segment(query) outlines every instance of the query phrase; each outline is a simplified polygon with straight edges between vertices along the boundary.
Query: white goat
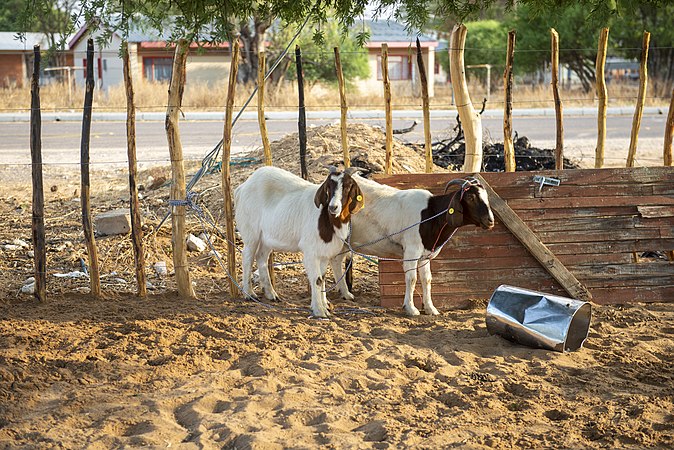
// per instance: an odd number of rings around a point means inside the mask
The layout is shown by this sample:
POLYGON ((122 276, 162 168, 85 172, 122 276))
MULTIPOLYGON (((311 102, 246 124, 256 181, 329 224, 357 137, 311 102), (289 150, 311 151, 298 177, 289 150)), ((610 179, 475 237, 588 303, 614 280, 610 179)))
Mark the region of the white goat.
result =
MULTIPOLYGON (((423 305, 426 314, 439 315, 431 300, 431 278, 430 259, 436 257, 443 245, 459 226, 473 224, 488 229, 494 226, 494 218, 485 189, 473 178, 449 181, 444 191, 450 186, 458 185, 460 190, 447 194, 434 196, 428 190, 416 189, 400 190, 353 174, 367 201, 367 208, 352 220, 351 246, 359 252, 380 257, 403 258, 403 268, 405 273, 406 289, 403 308, 409 316, 420 315, 413 302, 413 297, 418 268, 421 280, 423 305)), ((330 262, 336 279, 340 279, 339 285, 342 295, 347 299, 351 294, 343 274, 342 263, 348 252, 346 248, 330 262)))
POLYGON ((235 190, 235 217, 237 226, 244 243, 243 258, 243 290, 246 295, 254 296, 251 284, 252 260, 256 258, 261 280, 267 300, 279 299, 270 281, 267 263, 271 251, 292 252, 302 252, 305 269, 311 285, 311 307, 314 317, 328 317, 328 302, 325 294, 324 277, 328 263, 342 248, 348 233, 348 223, 352 215, 362 208, 363 198, 359 187, 348 173, 331 172, 321 186, 310 183, 287 171, 273 167, 264 167, 257 170, 235 190))

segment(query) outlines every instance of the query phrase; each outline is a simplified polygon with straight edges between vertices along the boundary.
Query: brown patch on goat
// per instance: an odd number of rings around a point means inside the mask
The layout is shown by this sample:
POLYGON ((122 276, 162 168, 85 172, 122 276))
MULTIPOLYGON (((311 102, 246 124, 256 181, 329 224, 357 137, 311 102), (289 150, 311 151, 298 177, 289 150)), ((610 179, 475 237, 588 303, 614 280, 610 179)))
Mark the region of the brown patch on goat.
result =
POLYGON ((470 185, 462 194, 461 190, 442 195, 433 196, 429 198, 427 207, 421 213, 421 220, 425 220, 438 214, 447 209, 447 214, 440 215, 434 219, 426 221, 420 224, 419 232, 425 249, 429 251, 434 251, 436 246, 443 244, 456 229, 462 226, 471 224, 482 227, 484 221, 488 221, 490 208, 481 201, 479 194, 480 187, 470 185))
POLYGON ((337 184, 332 178, 332 175, 340 175, 340 172, 330 174, 317 192, 314 199, 316 206, 321 208, 318 224, 319 234, 322 240, 327 243, 333 239, 335 229, 340 229, 342 225, 348 223, 351 215, 357 213, 364 205, 363 194, 355 181, 349 174, 344 173, 342 179, 342 205, 340 216, 334 216, 329 213, 328 208, 330 201, 334 195, 337 184))

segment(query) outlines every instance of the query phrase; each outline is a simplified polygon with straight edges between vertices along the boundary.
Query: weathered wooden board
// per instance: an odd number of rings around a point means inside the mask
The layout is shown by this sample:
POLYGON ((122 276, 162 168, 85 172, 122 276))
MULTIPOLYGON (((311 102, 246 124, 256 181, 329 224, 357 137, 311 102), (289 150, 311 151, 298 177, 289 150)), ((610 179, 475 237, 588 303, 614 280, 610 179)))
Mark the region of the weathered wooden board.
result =
MULTIPOLYGON (((674 263, 662 259, 640 258, 636 262, 634 255, 649 251, 667 252, 674 249, 674 167, 573 170, 481 174, 498 194, 575 277, 588 288, 595 302, 603 304, 674 301, 674 263), (532 181, 535 174, 561 180, 560 186, 540 186, 532 181)), ((475 227, 462 227, 432 263, 434 301, 436 305, 448 307, 463 307, 475 300, 488 299, 499 285, 506 284, 567 296, 566 292, 498 219, 493 231, 485 231, 475 227)), ((401 306, 405 288, 401 263, 382 260, 379 265, 382 306, 401 306)), ((465 174, 416 174, 379 177, 377 181, 403 189, 423 188, 437 194, 442 193, 447 182, 465 174)), ((415 302, 420 303, 421 288, 417 284, 415 302)))

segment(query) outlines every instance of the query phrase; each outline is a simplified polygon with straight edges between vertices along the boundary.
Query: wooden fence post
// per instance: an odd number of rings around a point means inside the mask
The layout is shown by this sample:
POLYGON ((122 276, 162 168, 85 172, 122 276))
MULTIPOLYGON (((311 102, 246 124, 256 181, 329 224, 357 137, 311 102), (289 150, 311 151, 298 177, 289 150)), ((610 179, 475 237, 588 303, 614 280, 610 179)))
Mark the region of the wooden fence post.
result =
POLYGON ((258 120, 264 153, 264 164, 268 166, 272 164, 272 159, 270 143, 264 113, 265 84, 266 66, 266 54, 264 51, 260 51, 258 55, 258 90, 257 94, 258 120))
POLYGON ((650 40, 650 34, 648 31, 644 31, 642 43, 642 48, 640 66, 640 81, 637 102, 633 119, 629 149, 626 166, 629 167, 634 167, 635 158, 637 149, 638 135, 641 123, 648 81, 647 67, 648 55, 648 51, 650 40))
MULTIPOLYGON (((172 178, 170 200, 177 201, 186 201, 186 191, 183 153, 178 124, 186 78, 186 63, 189 46, 187 40, 179 40, 176 46, 168 95, 168 103, 165 124, 172 169, 172 178)), ((172 239, 174 268, 179 296, 185 297, 196 297, 191 283, 186 252, 185 222, 186 206, 182 205, 173 205, 171 217, 172 221, 172 239)))
POLYGON ((127 147, 129 174, 130 208, 131 219, 132 239, 134 254, 136 278, 137 282, 137 295, 144 298, 147 294, 147 290, 145 272, 145 258, 143 244, 143 233, 138 195, 137 180, 136 141, 135 116, 134 92, 130 67, 130 60, 128 48, 128 42, 123 42, 123 70, 127 102, 127 118, 126 122, 127 140, 127 147))
POLYGON ((31 81, 31 107, 30 124, 31 132, 30 145, 32 165, 32 224, 31 228, 32 234, 34 257, 35 285, 34 296, 40 302, 46 302, 46 256, 44 212, 43 170, 42 165, 41 142, 41 120, 39 79, 40 75, 40 45, 35 45, 34 50, 34 56, 33 73, 31 81))
POLYGON ((419 38, 417 37, 416 41, 417 53, 417 64, 420 76, 423 110, 424 132, 424 141, 426 164, 426 173, 433 173, 433 161, 431 135, 430 124, 430 107, 428 81, 419 38))
POLYGON ((229 77, 228 92, 226 101, 225 120, 223 134, 222 184, 226 224, 226 233, 228 241, 228 270, 230 273, 229 283, 230 295, 233 297, 238 294, 237 286, 232 278, 236 279, 236 256, 234 219, 231 182, 230 173, 230 163, 232 136, 232 120, 239 61, 239 46, 238 37, 232 41, 232 52, 229 77))
POLYGON ((89 272, 91 293, 96 297, 101 297, 100 278, 97 249, 94 237, 93 224, 91 220, 90 189, 90 178, 89 174, 90 154, 89 150, 92 115, 92 110, 94 83, 94 44, 93 39, 89 38, 87 45, 87 54, 86 83, 83 114, 81 142, 81 199, 82 221, 89 262, 89 272))
MULTIPOLYGON (((663 158, 665 167, 674 165, 673 160, 672 150, 674 139, 674 88, 672 91, 669 108, 667 119, 665 126, 665 130, 663 150, 663 158)), ((674 250, 668 252, 668 257, 669 261, 674 261, 674 250)))
POLYGON ((504 115, 503 121, 504 141, 504 151, 505 169, 508 173, 516 171, 516 165, 515 154, 513 145, 512 130, 512 94, 513 72, 514 50, 515 46, 516 34, 516 30, 509 30, 508 35, 505 72, 504 73, 504 115))
POLYGON ((392 174, 392 144, 393 140, 392 135, 392 121, 391 98, 391 88, 388 69, 388 45, 384 42, 381 47, 381 61, 382 77, 384 89, 385 110, 386 116, 386 128, 385 171, 386 174, 392 174))
POLYGON ((452 85, 454 87, 455 99, 459 116, 463 126, 465 137, 465 158, 463 172, 480 172, 482 165, 482 127, 481 118, 473 106, 468 91, 464 63, 464 49, 467 30, 464 24, 457 24, 453 29, 450 38, 450 70, 452 85))
POLYGON ((338 47, 334 47, 335 63, 336 75, 337 75, 340 100, 340 120, 341 142, 343 153, 343 157, 344 167, 346 168, 350 167, 350 156, 347 131, 347 116, 348 108, 345 90, 345 84, 340 55, 338 47))
POLYGON ((668 114, 666 123, 665 127, 665 131, 663 153, 664 166, 673 166, 673 154, 672 149, 674 141, 674 87, 672 91, 668 114))
POLYGON ((556 118, 556 135, 555 158, 555 170, 563 170, 564 166, 563 137, 563 106, 559 92, 559 83, 558 79, 559 71, 559 36, 555 29, 551 27, 550 31, 551 37, 551 53, 552 77, 551 84, 553 92, 556 118))
MULTIPOLYGON (((272 165, 272 159, 270 143, 264 113, 264 103, 266 68, 266 54, 263 50, 258 53, 258 90, 257 95, 258 105, 258 120, 264 153, 264 163, 267 167, 272 165)), ((272 285, 275 285, 275 275, 273 262, 274 258, 273 252, 269 254, 268 265, 268 269, 272 285)))
POLYGON ((602 168, 604 164, 606 132, 607 96, 607 89, 605 79, 605 67, 609 29, 603 28, 600 34, 596 64, 596 85, 598 100, 598 134, 595 159, 595 168, 602 168))
POLYGON ((304 93, 304 85, 302 65, 301 50, 299 45, 297 45, 295 50, 296 60, 296 66, 298 86, 299 104, 298 123, 298 127, 300 151, 300 163, 301 177, 306 180, 308 177, 306 162, 306 148, 307 144, 306 125, 306 117, 304 93))

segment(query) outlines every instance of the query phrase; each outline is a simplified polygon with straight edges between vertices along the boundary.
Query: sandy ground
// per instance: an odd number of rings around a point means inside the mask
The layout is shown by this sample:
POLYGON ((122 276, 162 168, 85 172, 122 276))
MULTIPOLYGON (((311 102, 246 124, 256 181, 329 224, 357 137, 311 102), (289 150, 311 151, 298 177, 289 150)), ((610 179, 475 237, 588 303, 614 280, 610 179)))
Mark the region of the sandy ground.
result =
MULTIPOLYGON (((147 186, 142 199, 150 295, 142 300, 134 295, 133 257, 129 235, 96 239, 102 264, 104 299, 89 296, 87 279, 56 278, 54 274, 78 270, 85 255, 79 215, 79 174, 55 169, 45 175, 49 300, 43 304, 18 291, 33 271, 29 248, 6 247, 16 238, 30 242, 30 192, 24 173, 0 171, 0 388, 0 448, 232 448, 243 449, 320 448, 674 448, 674 304, 595 306, 589 337, 583 349, 567 354, 531 349, 488 335, 485 324, 486 299, 474 299, 469 310, 444 309, 439 317, 405 318, 400 311, 379 309, 376 266, 359 260, 354 302, 344 302, 331 292, 335 315, 330 321, 309 318, 306 282, 299 266, 287 266, 278 272, 279 292, 286 300, 271 307, 229 297, 222 269, 205 253, 189 255, 191 271, 198 299, 177 298, 173 277, 156 274, 151 265, 162 259, 171 267, 170 227, 151 235, 166 211, 167 188, 148 189, 152 182, 168 174, 164 167, 141 173, 141 182, 147 186)), ((128 205, 124 171, 94 173, 92 191, 94 213, 128 205)), ((206 177, 201 196, 216 221, 222 217, 217 205, 219 176, 206 177)), ((198 235, 200 223, 190 215, 187 228, 198 235)), ((253 167, 236 168, 235 179, 243 179, 253 167)), ((280 261, 298 261, 298 255, 280 255, 280 261)), ((222 239, 215 239, 215 248, 224 253, 222 239)))

